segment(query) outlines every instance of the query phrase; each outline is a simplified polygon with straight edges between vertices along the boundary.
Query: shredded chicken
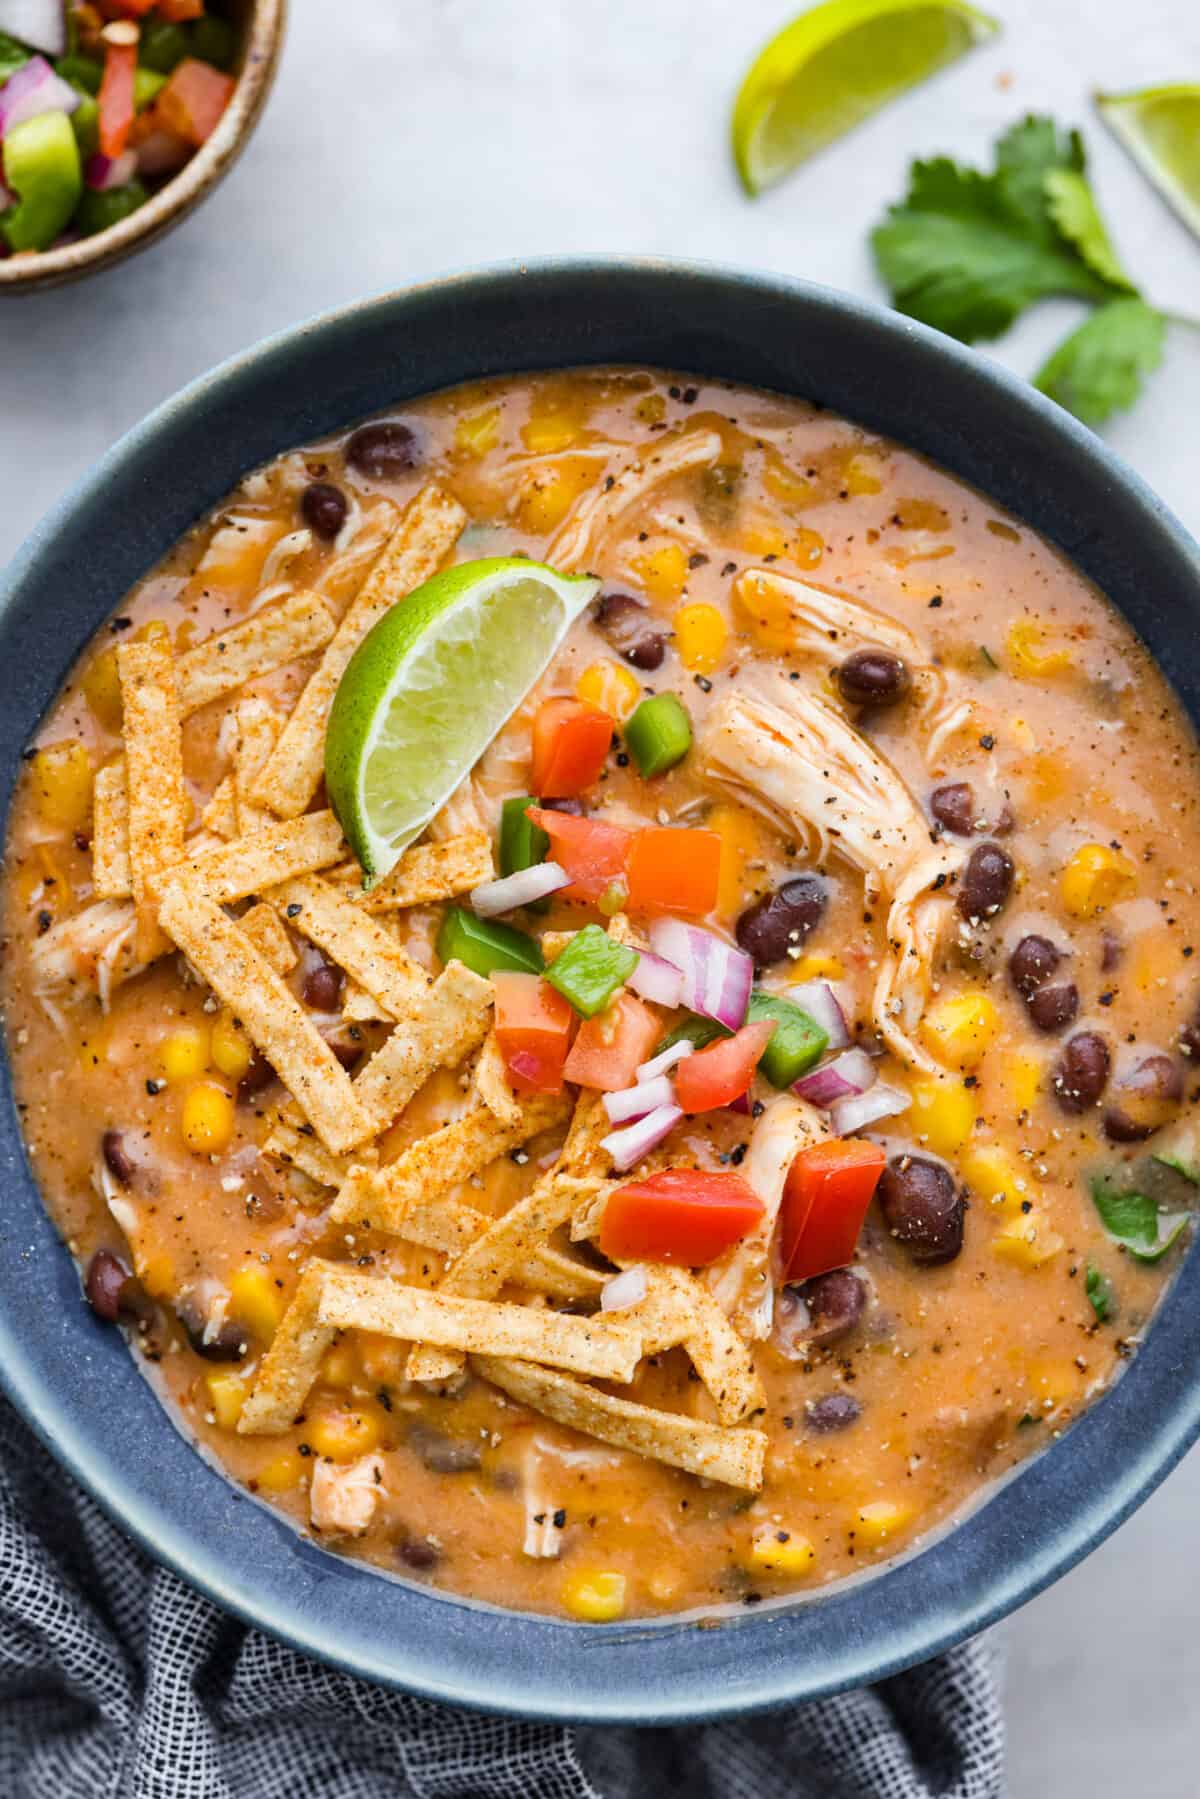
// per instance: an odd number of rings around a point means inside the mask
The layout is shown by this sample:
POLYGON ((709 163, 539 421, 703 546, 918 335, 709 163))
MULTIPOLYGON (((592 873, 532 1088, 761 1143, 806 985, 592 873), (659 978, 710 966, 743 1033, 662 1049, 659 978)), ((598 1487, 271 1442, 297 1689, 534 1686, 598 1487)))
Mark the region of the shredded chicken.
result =
POLYGON ((371 1524, 381 1492, 384 1468, 382 1458, 372 1453, 349 1464, 341 1465, 322 1459, 314 1459, 310 1490, 310 1514, 312 1522, 319 1530, 328 1534, 361 1535, 371 1524))
POLYGON ((522 1467, 522 1489, 525 1514, 525 1532, 522 1547, 523 1554, 532 1559, 554 1559, 560 1555, 562 1530, 555 1522, 557 1508, 553 1499, 547 1496, 544 1484, 543 1456, 536 1442, 532 1440, 525 1450, 522 1467))
POLYGON ((735 585, 741 608, 753 613, 755 594, 785 599, 794 650, 828 662, 840 661, 859 649, 884 648, 917 665, 928 661, 928 652, 908 628, 858 600, 761 567, 746 569, 735 585))
POLYGON ((764 1215, 755 1230, 710 1266, 705 1281, 740 1335, 753 1340, 766 1339, 772 1328, 775 1284, 771 1264, 771 1246, 788 1171, 798 1152, 829 1135, 829 1126, 820 1111, 790 1094, 783 1094, 768 1105, 753 1130, 749 1153, 740 1171, 764 1205, 764 1215))
POLYGON ((81 990, 99 993, 106 1008, 111 987, 137 973, 146 965, 137 959, 134 907, 129 900, 101 900, 56 924, 34 941, 31 957, 39 995, 73 998, 81 990))
POLYGON ((546 561, 558 569, 586 572, 596 560, 603 539, 629 509, 641 502, 653 487, 686 471, 715 463, 722 451, 722 441, 717 432, 694 430, 647 447, 637 459, 617 476, 610 485, 588 490, 547 548, 546 561))

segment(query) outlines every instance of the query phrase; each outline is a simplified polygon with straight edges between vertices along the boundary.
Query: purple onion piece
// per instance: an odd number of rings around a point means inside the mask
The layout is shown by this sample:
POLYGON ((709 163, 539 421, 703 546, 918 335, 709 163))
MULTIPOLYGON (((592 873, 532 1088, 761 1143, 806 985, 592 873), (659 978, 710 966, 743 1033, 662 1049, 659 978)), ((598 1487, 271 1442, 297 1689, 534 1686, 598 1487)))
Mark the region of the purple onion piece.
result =
MULTIPOLYGON (((0 89, 0 139, 28 120, 48 112, 72 113, 80 103, 80 94, 58 75, 44 57, 35 55, 12 74, 0 89)), ((0 28, 8 29, 2 24, 7 0, 0 0, 0 28)))
POLYGON ((878 1081, 869 1092, 837 1101, 831 1109, 831 1121, 838 1136, 850 1135, 877 1121, 904 1111, 912 1104, 909 1095, 878 1081))
POLYGON ((612 1124, 623 1124, 643 1117, 660 1107, 675 1105, 675 1092, 671 1080, 665 1074, 637 1084, 630 1088, 603 1094, 602 1104, 612 1124))
POLYGON ((827 1033, 829 1050, 838 1050, 849 1046, 850 1035, 842 1008, 833 987, 826 980, 814 980, 788 987, 787 998, 803 1009, 827 1033))
POLYGON ((470 893, 470 902, 477 916, 488 918, 531 904, 569 884, 571 878, 558 863, 547 861, 516 872, 509 876, 480 885, 470 893))
POLYGON ((642 998, 669 1008, 680 1006, 683 989, 684 979, 680 969, 652 952, 642 951, 637 965, 628 979, 627 985, 642 998))
POLYGON ((695 1046, 688 1040, 682 1039, 646 1062, 638 1066, 636 1073, 637 1081, 644 1082, 666 1073, 680 1062, 695 1052, 695 1046))
POLYGON ((653 951, 681 970, 683 978, 682 1003, 686 1008, 736 1031, 745 1020, 754 971, 752 958, 707 931, 672 919, 657 921, 650 932, 653 951))
POLYGON ((608 1154, 618 1172, 627 1172, 662 1142, 684 1115, 677 1105, 659 1107, 637 1122, 610 1134, 602 1140, 601 1146, 608 1154))
POLYGON ((24 44, 52 58, 65 54, 67 47, 64 0, 0 0, 0 30, 24 44))
POLYGON ((794 1085, 794 1091, 803 1099, 819 1107, 827 1108, 840 1100, 863 1094, 877 1081, 877 1070, 870 1057, 861 1049, 853 1048, 801 1078, 794 1085))

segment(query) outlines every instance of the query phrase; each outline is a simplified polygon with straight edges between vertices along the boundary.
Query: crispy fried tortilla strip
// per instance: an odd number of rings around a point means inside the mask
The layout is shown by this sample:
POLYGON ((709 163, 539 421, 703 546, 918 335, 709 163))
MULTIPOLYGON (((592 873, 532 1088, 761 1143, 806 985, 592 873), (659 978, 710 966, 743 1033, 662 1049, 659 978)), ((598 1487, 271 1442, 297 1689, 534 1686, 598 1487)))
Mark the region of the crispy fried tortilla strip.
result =
POLYGON ((288 1430, 303 1407, 322 1360, 336 1334, 334 1326, 319 1321, 319 1306, 323 1278, 328 1264, 314 1259, 305 1267, 291 1301, 258 1368, 256 1378, 237 1425, 239 1434, 279 1434, 288 1430))
POLYGON ((347 610, 302 693, 254 787, 254 797, 282 817, 292 817, 305 811, 322 778, 326 727, 334 693, 350 658, 367 632, 397 601, 434 574, 466 525, 466 514, 458 502, 431 482, 415 496, 347 610))
POLYGON ((239 836, 239 830, 235 805, 233 776, 227 773, 218 783, 201 813, 201 822, 205 830, 227 841, 239 836))
POLYGON ((262 1153, 295 1167, 319 1185, 332 1188, 340 1187, 349 1172, 346 1158, 331 1155, 311 1133, 311 1126, 306 1130, 293 1125, 281 1117, 273 1124, 261 1146, 262 1153))
POLYGON ((342 1016, 345 1020, 351 1022, 391 1022, 389 1015, 381 1004, 356 981, 347 978, 343 990, 342 1016))
POLYGON ((359 895, 359 902, 370 912, 375 913, 443 901, 463 894, 495 878, 491 841, 487 832, 481 829, 469 831, 441 842, 418 845, 404 852, 391 872, 370 891, 359 895))
POLYGON ((358 907, 349 897, 329 883, 312 876, 285 881, 270 894, 271 902, 284 911, 291 925, 322 950, 382 1004, 388 1017, 405 1022, 421 1016, 434 979, 407 954, 394 932, 358 907))
POLYGON ((125 784, 125 765, 123 757, 97 770, 94 783, 92 848, 94 893, 98 899, 122 899, 131 894, 131 870, 129 852, 129 824, 128 801, 125 784))
POLYGON ((156 920, 167 871, 183 858, 185 826, 191 809, 184 782, 180 715, 171 650, 167 641, 158 638, 122 643, 116 652, 122 697, 131 886, 138 921, 137 940, 139 957, 147 960, 166 949, 156 920))
POLYGON ((282 976, 290 972, 299 960, 299 955, 278 915, 272 906, 264 902, 257 902, 248 908, 237 921, 239 928, 273 969, 282 976))
POLYGON ((276 710, 261 698, 251 696, 239 701, 236 714, 236 741, 233 778, 235 812, 238 834, 246 835, 275 822, 271 812, 253 801, 249 792, 277 740, 283 722, 276 710))
POLYGON ((323 647, 334 635, 337 623, 322 597, 302 589, 248 617, 243 623, 213 635, 179 657, 176 669, 180 715, 187 716, 212 700, 225 696, 246 684, 323 647))
POLYGON ((600 1145, 612 1128, 603 1106, 601 1093, 581 1089, 577 1099, 566 1139, 555 1173, 591 1180, 608 1174, 612 1163, 600 1145))
POLYGON ((411 1018, 397 1025, 387 1040, 369 1060, 353 1082, 355 1095, 370 1122, 372 1138, 387 1127, 437 1067, 454 1067, 477 1047, 489 1027, 493 994, 490 982, 453 960, 426 993, 421 1009, 411 1018))
POLYGON ((520 1114, 521 1100, 509 1082, 506 1066, 493 1029, 486 1037, 472 1072, 472 1078, 476 1093, 492 1113, 503 1123, 514 1123, 520 1114))
POLYGON ((687 1271, 662 1265, 647 1267, 648 1291, 644 1300, 615 1315, 641 1332, 645 1354, 652 1355, 682 1344, 715 1404, 721 1424, 734 1425, 766 1407, 766 1397, 748 1345, 738 1335, 709 1291, 687 1271))
POLYGON ((322 1323, 373 1331, 412 1342, 436 1344, 491 1354, 511 1355, 618 1381, 631 1380, 641 1354, 640 1336, 606 1320, 565 1315, 542 1308, 453 1297, 340 1267, 323 1271, 318 1316, 322 1323))
POLYGON ((159 917, 163 928, 222 1001, 234 1012, 257 1049, 271 1064, 327 1147, 337 1155, 364 1138, 369 1129, 346 1073, 314 1027, 306 1011, 250 941, 211 899, 177 883, 169 889, 159 917))
POLYGON ((285 821, 274 821, 259 830, 198 855, 191 855, 172 872, 171 881, 194 895, 206 897, 219 904, 229 904, 254 894, 262 895, 295 876, 312 873, 342 858, 346 844, 332 811, 323 810, 285 821))
POLYGON ((749 1491, 758 1491, 762 1488, 767 1437, 764 1432, 750 1428, 731 1429, 678 1414, 668 1413, 610 1395, 567 1375, 523 1362, 477 1355, 471 1359, 478 1372, 518 1402, 599 1440, 701 1476, 749 1491))

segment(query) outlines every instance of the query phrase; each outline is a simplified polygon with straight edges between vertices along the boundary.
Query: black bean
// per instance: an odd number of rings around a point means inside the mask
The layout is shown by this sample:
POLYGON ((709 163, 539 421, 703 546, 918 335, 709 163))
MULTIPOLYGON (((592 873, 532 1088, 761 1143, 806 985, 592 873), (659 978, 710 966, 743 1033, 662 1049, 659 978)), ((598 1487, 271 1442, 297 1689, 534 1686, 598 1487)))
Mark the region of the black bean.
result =
POLYGON ((476 1471, 481 1467, 481 1455, 478 1443, 450 1436, 418 1422, 408 1431, 407 1442, 424 1466, 434 1472, 448 1474, 476 1471))
POLYGON ((961 880, 957 901, 958 910, 967 920, 981 920, 993 917, 1003 906, 1009 897, 1015 872, 1012 860, 1000 846, 993 842, 983 842, 972 851, 961 880))
POLYGON ((193 1351, 203 1359, 215 1362, 239 1361, 244 1355, 248 1346, 248 1333, 241 1327, 228 1320, 224 1321, 206 1342, 206 1321, 186 1302, 177 1308, 177 1315, 193 1351))
POLYGON ((331 1012, 339 1009, 344 981, 344 972, 334 965, 322 961, 309 971, 304 980, 302 988, 302 998, 306 1006, 321 1012, 331 1012))
POLYGON ((633 666, 643 670, 656 670, 664 661, 668 634, 657 626, 653 617, 645 605, 632 597, 618 593, 601 595, 594 612, 595 623, 618 653, 633 666))
POLYGON ((903 659, 888 651, 867 648, 855 652, 836 669, 836 680, 843 696, 849 703, 857 705, 889 706, 897 703, 907 695, 911 686, 911 674, 903 659))
POLYGON ((275 1072, 272 1066, 261 1054, 258 1050, 254 1048, 248 1068, 239 1079, 237 1093, 238 1103, 249 1104, 276 1080, 275 1072))
POLYGON ((395 479, 414 467, 419 459, 416 435, 410 427, 397 421, 381 421, 361 426, 350 436, 345 448, 346 461, 361 473, 372 479, 395 479))
POLYGON ((300 511, 305 521, 318 536, 328 541, 336 538, 346 519, 348 507, 344 492, 332 483, 316 481, 308 485, 301 496, 300 511))
POLYGON ((113 1252, 100 1248, 92 1257, 85 1273, 84 1292, 89 1304, 99 1317, 108 1322, 115 1322, 126 1305, 126 1291, 133 1278, 130 1270, 113 1252))
POLYGON ((122 1185, 129 1186, 134 1179, 138 1169, 126 1150, 123 1135, 118 1129, 108 1129, 102 1136, 101 1144, 104 1161, 112 1174, 122 1185))
POLYGON ((1072 1022, 1078 1013, 1079 995, 1076 984, 1069 982, 1047 984, 1035 990, 1025 1001, 1029 1015, 1036 1028, 1045 1033, 1051 1034, 1063 1029, 1072 1022))
POLYGON ((867 1289, 862 1279, 850 1269, 839 1269, 814 1278, 800 1287, 800 1296, 808 1307, 811 1323, 806 1335, 809 1340, 827 1345, 839 1341, 848 1335, 860 1321, 867 1302, 867 1289))
POLYGON ((841 1430, 853 1424, 861 1416, 862 1407, 859 1401, 849 1394, 834 1393, 806 1403, 806 1416, 809 1429, 820 1434, 841 1430))
POLYGON ((883 1215, 893 1237, 902 1244, 917 1263, 931 1265, 951 1260, 959 1254, 963 1245, 965 1200, 949 1170, 941 1163, 922 1156, 906 1154, 892 1158, 880 1179, 877 1195, 883 1215))
POLYGON ((935 789, 930 796, 930 810, 934 819, 953 834, 967 836, 972 833, 976 816, 976 809, 973 789, 967 782, 946 783, 935 789))
POLYGON ((1177 1064, 1168 1055, 1156 1054, 1145 1059, 1119 1083, 1113 1102, 1106 1110, 1104 1124, 1106 1135, 1115 1142, 1140 1142, 1170 1121, 1177 1109, 1183 1093, 1182 1073, 1177 1064))
POLYGON ((439 1560, 439 1553, 435 1545, 425 1538, 407 1538, 398 1545, 398 1554, 401 1561, 409 1568, 415 1571, 426 1572, 435 1567, 439 1560))
POLYGON ((783 960, 791 949, 802 944, 821 919, 827 906, 827 889, 818 877, 806 875, 785 882, 779 889, 762 897, 740 915, 735 932, 739 945, 761 967, 783 960))
POLYGON ((545 799, 540 802, 541 808, 577 817, 586 817, 586 809, 581 800, 573 798, 555 798, 545 799))
POLYGON ((361 1043, 336 1037, 330 1037, 326 1040, 329 1048, 338 1062, 348 1073, 353 1072, 363 1058, 364 1048, 361 1043))
POLYGON ((1008 968, 1013 984, 1021 995, 1027 998, 1054 974, 1062 958, 1062 953, 1052 941, 1036 933, 1023 936, 1010 954, 1008 968))
POLYGON ((1113 971, 1121 962, 1124 952, 1124 947, 1120 938, 1110 930, 1103 930, 1101 940, 1101 971, 1107 973, 1113 971))
POLYGON ((1105 1039, 1095 1032, 1085 1031, 1077 1034, 1067 1042, 1053 1074, 1052 1086, 1060 1108, 1076 1116, 1098 1103, 1108 1078, 1110 1065, 1110 1052, 1105 1039))

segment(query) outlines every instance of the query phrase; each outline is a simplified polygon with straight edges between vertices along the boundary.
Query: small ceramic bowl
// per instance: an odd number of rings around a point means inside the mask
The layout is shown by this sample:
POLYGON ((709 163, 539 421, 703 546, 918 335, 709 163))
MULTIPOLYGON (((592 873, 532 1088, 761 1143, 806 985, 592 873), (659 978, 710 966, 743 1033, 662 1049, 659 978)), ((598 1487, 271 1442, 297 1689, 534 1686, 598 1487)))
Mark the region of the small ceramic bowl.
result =
POLYGON ((255 126, 271 88, 285 32, 287 0, 235 0, 232 10, 242 43, 235 90, 216 130, 190 161, 143 206, 116 225, 96 234, 43 252, 0 260, 0 295, 26 293, 72 281, 112 265, 141 250, 176 225, 211 192, 239 156, 255 126))

